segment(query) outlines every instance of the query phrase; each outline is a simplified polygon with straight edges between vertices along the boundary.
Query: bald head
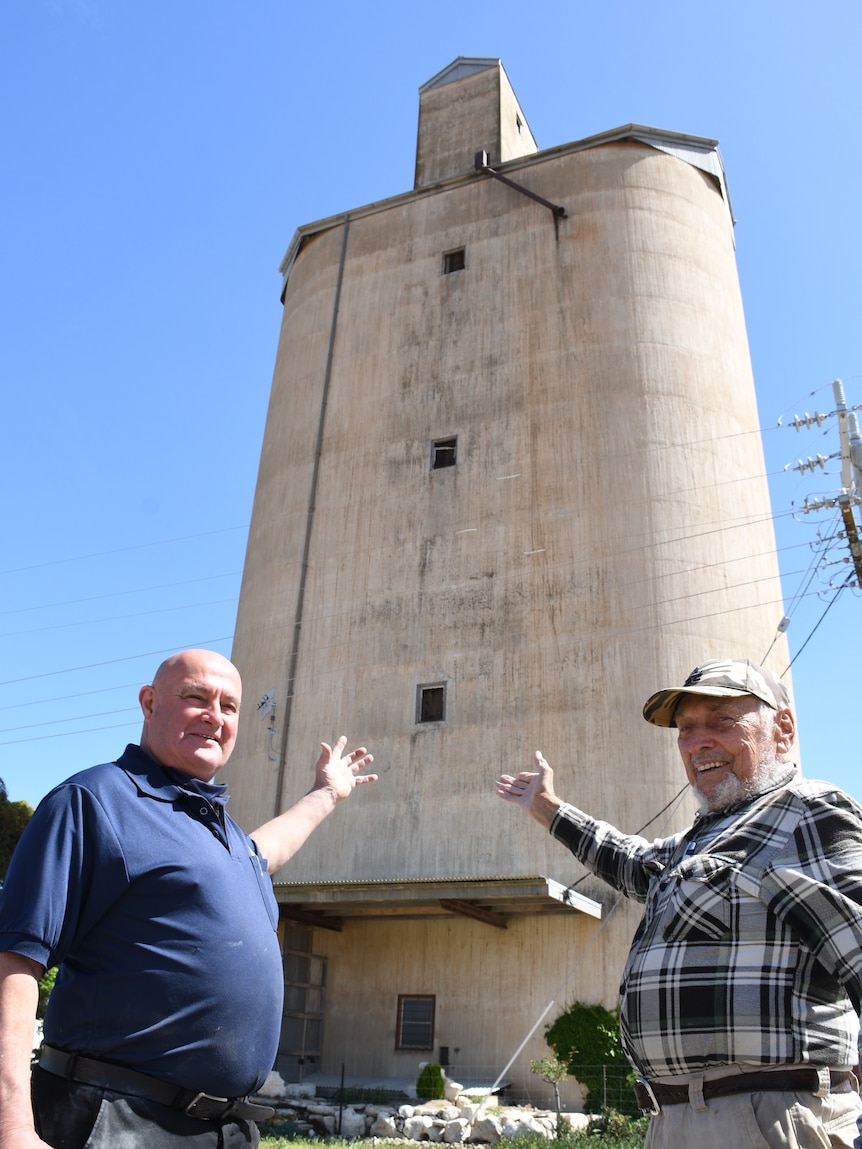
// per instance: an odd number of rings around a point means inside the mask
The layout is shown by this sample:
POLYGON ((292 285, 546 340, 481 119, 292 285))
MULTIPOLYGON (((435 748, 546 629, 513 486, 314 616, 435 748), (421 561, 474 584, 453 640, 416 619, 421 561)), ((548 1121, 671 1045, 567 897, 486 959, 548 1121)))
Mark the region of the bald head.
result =
POLYGON ((230 757, 236 738, 241 697, 241 681, 238 671, 228 659, 213 651, 190 649, 171 656, 160 665, 151 684, 141 688, 139 699, 144 718, 140 744, 160 765, 173 767, 201 780, 210 781, 230 757))

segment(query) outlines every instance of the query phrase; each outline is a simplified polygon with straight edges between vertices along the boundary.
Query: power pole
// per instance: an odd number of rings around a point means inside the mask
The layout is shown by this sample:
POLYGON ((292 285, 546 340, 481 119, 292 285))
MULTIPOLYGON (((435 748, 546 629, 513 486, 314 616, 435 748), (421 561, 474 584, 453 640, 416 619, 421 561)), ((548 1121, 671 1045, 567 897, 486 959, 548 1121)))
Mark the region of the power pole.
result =
MULTIPOLYGON (((814 415, 795 416, 792 425, 797 430, 819 426, 832 415, 837 416, 839 434, 841 469, 841 492, 834 498, 806 499, 802 508, 803 513, 838 507, 844 526, 843 536, 847 541, 858 587, 862 588, 862 498, 862 439, 856 410, 847 408, 842 380, 836 379, 832 385, 836 408, 829 416, 815 411, 814 415)), ((805 461, 799 460, 794 468, 802 473, 824 466, 829 458, 836 458, 835 454, 828 456, 818 455, 805 461)))
POLYGON ((832 381, 838 419, 841 459, 842 492, 839 498, 839 505, 854 566, 858 586, 862 587, 862 549, 854 509, 858 509, 862 501, 862 443, 856 411, 847 410, 842 380, 832 381))

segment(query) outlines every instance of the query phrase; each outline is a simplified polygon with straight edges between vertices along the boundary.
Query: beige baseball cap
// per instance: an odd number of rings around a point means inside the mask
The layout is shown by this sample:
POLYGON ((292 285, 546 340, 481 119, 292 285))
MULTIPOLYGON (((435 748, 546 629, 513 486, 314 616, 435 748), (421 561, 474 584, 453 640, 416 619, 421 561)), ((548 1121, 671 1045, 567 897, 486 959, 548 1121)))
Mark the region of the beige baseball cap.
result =
POLYGON ((745 660, 710 660, 694 668, 682 686, 662 689, 651 696, 643 707, 644 718, 655 726, 674 727, 674 714, 680 699, 684 694, 718 697, 739 697, 752 694, 776 710, 790 706, 789 692, 774 673, 746 658, 745 660))

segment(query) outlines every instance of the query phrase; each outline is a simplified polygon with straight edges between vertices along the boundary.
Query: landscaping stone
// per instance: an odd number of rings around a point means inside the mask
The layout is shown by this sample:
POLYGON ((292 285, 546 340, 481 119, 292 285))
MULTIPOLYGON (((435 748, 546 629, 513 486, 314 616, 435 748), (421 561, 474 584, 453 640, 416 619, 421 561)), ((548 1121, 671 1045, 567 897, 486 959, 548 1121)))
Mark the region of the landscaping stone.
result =
MULTIPOLYGON (((454 1103, 444 1099, 413 1104, 383 1105, 379 1103, 339 1105, 335 1102, 294 1094, 291 1085, 285 1086, 285 1096, 278 1096, 278 1082, 268 1083, 274 1094, 266 1098, 277 1109, 276 1123, 290 1121, 301 1129, 309 1128, 319 1136, 339 1135, 347 1140, 358 1139, 420 1141, 450 1145, 489 1145, 528 1134, 538 1134, 550 1140, 555 1137, 558 1120, 554 1112, 529 1106, 499 1106, 491 1096, 476 1104, 458 1097, 454 1103)), ((563 1113, 560 1118, 572 1129, 586 1129, 589 1125, 589 1116, 579 1113, 563 1113)))

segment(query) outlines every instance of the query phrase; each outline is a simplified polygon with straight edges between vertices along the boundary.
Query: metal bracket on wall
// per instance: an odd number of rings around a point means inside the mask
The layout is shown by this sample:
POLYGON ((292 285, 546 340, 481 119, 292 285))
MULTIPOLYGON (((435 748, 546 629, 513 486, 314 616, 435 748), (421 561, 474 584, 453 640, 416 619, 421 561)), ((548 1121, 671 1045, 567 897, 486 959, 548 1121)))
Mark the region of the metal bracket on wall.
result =
POLYGON ((499 181, 516 190, 546 207, 551 211, 554 221, 555 229, 558 235, 558 220, 567 217, 566 209, 562 206, 554 204, 541 196, 520 185, 492 168, 489 162, 489 155, 485 150, 475 152, 474 163, 476 170, 492 176, 499 181))

